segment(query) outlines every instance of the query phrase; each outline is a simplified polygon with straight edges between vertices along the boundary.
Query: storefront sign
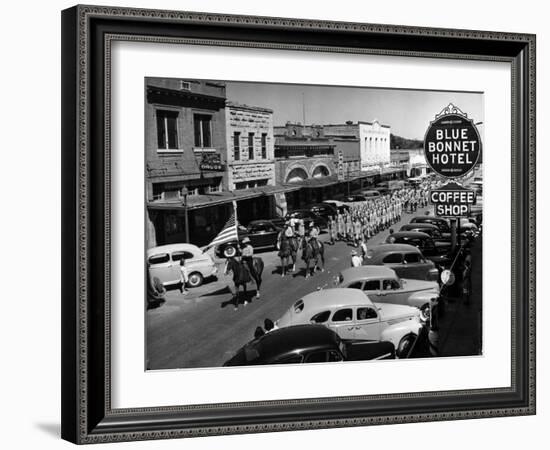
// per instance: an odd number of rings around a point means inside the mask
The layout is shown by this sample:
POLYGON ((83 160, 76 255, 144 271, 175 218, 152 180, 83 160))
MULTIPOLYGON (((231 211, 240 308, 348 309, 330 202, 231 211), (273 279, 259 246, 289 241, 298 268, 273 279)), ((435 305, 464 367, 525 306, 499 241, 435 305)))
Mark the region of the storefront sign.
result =
POLYGON ((456 183, 449 183, 440 188, 430 191, 429 197, 430 201, 434 206, 435 214, 442 217, 465 217, 469 215, 471 211, 471 205, 476 203, 476 196, 475 191, 467 189, 456 183))
POLYGON ((338 154, 338 168, 337 166, 338 181, 342 181, 345 180, 344 168, 343 155, 342 151, 339 151, 338 154))
POLYGON ((201 171, 224 171, 224 166, 221 162, 221 155, 214 153, 210 154, 203 154, 202 157, 200 164, 199 162, 199 167, 201 171))
POLYGON ((474 168, 479 158, 481 151, 481 139, 477 129, 472 120, 467 118, 467 115, 454 105, 450 104, 431 122, 424 139, 424 152, 427 162, 437 174, 449 178, 455 178, 463 176, 474 168))

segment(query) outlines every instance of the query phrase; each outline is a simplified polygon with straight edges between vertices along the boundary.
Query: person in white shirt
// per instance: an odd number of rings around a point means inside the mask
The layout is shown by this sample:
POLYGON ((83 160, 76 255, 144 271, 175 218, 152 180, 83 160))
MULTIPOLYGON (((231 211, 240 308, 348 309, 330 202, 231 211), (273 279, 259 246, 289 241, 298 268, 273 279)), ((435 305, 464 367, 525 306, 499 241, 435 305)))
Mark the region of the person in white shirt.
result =
POLYGON ((362 260, 355 250, 354 249, 351 253, 351 266, 354 267, 358 267, 362 265, 362 260))
POLYGON ((185 295, 189 292, 185 287, 188 281, 188 271, 185 265, 185 260, 183 257, 180 261, 181 281, 181 285, 180 289, 181 293, 185 295))

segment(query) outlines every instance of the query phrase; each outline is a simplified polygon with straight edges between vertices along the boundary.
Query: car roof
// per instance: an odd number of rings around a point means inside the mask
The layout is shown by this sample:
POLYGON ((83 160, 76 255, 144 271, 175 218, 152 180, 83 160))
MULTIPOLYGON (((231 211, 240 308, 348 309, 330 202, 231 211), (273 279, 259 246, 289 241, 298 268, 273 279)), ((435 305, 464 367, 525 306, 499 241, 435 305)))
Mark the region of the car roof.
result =
POLYGON ((393 243, 382 243, 384 244, 379 244, 368 248, 370 253, 371 251, 374 256, 381 253, 402 252, 406 251, 418 253, 419 252, 418 248, 414 246, 409 244, 393 243))
POLYGON ((430 236, 426 233, 414 231, 398 231, 388 236, 390 237, 392 236, 396 238, 404 237, 415 238, 430 238, 430 236))
POLYGON ((258 225, 265 224, 274 225, 272 221, 268 219, 257 219, 259 220, 254 220, 249 222, 248 225, 249 227, 253 225, 258 225))
POLYGON ((188 251, 194 253, 202 253, 202 251, 195 245, 187 243, 177 243, 173 244, 169 244, 150 248, 147 251, 147 257, 157 254, 162 253, 170 253, 176 251, 188 251))
POLYGON ((434 220, 447 222, 447 220, 441 217, 434 216, 430 215, 425 215, 423 216, 417 216, 413 218, 412 218, 410 223, 416 223, 412 221, 427 219, 428 220, 434 220))
POLYGON ((428 223, 416 222, 418 223, 410 223, 402 225, 401 228, 403 231, 415 228, 419 228, 432 229, 438 230, 439 229, 436 224, 428 223))
POLYGON ((338 342, 338 338, 335 332, 322 325, 317 325, 307 324, 281 328, 268 333, 257 340, 257 347, 261 348, 261 353, 266 354, 276 351, 278 353, 284 353, 300 349, 304 349, 310 347, 315 347, 320 345, 333 344, 338 342))
POLYGON ((337 210, 337 206, 333 204, 329 203, 317 203, 309 205, 309 208, 326 208, 335 211, 337 210))
POLYGON ((268 361, 278 356, 282 356, 309 349, 315 349, 329 346, 331 349, 338 345, 340 338, 334 331, 322 325, 312 324, 302 324, 274 330, 244 345, 226 364, 229 365, 239 365, 256 364, 268 361))
POLYGON ((327 289, 322 289, 308 294, 300 298, 304 303, 304 309, 308 310, 314 307, 317 309, 327 307, 335 307, 351 305, 359 305, 372 303, 370 299, 361 291, 356 289, 338 288, 331 288, 327 289))
POLYGON ((391 277, 394 278, 396 275, 394 270, 388 267, 383 266, 369 265, 356 267, 344 269, 341 273, 343 277, 346 282, 362 281, 362 280, 375 278, 375 279, 391 277))

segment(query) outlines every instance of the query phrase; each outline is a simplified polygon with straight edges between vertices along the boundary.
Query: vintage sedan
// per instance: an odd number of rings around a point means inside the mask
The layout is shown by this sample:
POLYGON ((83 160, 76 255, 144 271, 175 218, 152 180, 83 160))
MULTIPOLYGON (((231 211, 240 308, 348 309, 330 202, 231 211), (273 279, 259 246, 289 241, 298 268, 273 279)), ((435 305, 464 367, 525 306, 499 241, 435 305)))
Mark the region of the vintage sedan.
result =
POLYGON ((339 274, 336 280, 338 287, 363 290, 374 303, 387 303, 407 305, 418 308, 421 313, 421 318, 425 321, 429 319, 431 310, 437 306, 439 294, 439 286, 437 282, 399 278, 393 269, 382 266, 362 266, 346 269, 339 274))
POLYGON ((338 212, 337 207, 331 204, 327 203, 317 203, 309 206, 308 208, 311 212, 328 220, 331 217, 336 217, 338 212))
POLYGON ((437 264, 448 264, 450 259, 449 254, 451 250, 451 242, 436 241, 426 233, 414 231, 399 231, 388 235, 385 242, 389 244, 406 244, 413 245, 419 249, 425 257, 437 264))
POLYGON ((363 291, 355 289, 334 288, 321 290, 308 294, 296 301, 286 313, 276 322, 276 326, 280 328, 303 324, 321 324, 335 331, 342 339, 349 340, 355 339, 377 341, 390 341, 395 347, 397 356, 401 358, 408 356, 423 327, 420 317, 420 312, 417 308, 408 306, 384 303, 373 303, 363 291))
POLYGON ((435 281, 438 279, 439 273, 434 262, 426 258, 418 248, 412 245, 406 244, 378 244, 370 247, 363 262, 364 265, 382 265, 393 269, 400 277, 413 279, 435 281))
POLYGON ((445 218, 426 215, 422 216, 417 216, 411 219, 410 223, 427 223, 435 225, 439 228, 442 233, 450 233, 451 229, 449 221, 445 218))
POLYGON ((201 285, 206 278, 217 276, 217 267, 210 256, 193 244, 180 243, 178 244, 170 244, 151 248, 147 250, 147 261, 151 279, 158 278, 165 287, 181 285, 182 281, 180 265, 180 261, 184 258, 188 273, 188 287, 197 287, 201 285))
POLYGON ((345 214, 343 213, 349 212, 350 208, 349 205, 348 205, 343 202, 339 200, 323 200, 322 204, 323 203, 335 207, 340 214, 345 214))
POLYGON ((240 251, 239 244, 246 236, 250 239, 252 247, 256 250, 271 249, 276 248, 278 235, 282 228, 277 227, 271 220, 255 220, 250 222, 247 228, 239 227, 238 230, 239 241, 234 240, 223 243, 217 246, 215 251, 217 256, 228 258, 238 255, 240 251))
POLYGON ((277 329, 247 343, 232 356, 223 366, 240 366, 274 364, 288 364, 317 363, 390 359, 395 359, 395 346, 389 342, 342 340, 337 333, 321 325, 306 324, 277 329))
POLYGON ((285 217, 286 220, 294 219, 298 219, 303 220, 306 227, 307 228, 314 226, 318 227, 320 229, 325 229, 327 226, 327 220, 321 216, 307 209, 299 209, 292 211, 288 212, 285 217))

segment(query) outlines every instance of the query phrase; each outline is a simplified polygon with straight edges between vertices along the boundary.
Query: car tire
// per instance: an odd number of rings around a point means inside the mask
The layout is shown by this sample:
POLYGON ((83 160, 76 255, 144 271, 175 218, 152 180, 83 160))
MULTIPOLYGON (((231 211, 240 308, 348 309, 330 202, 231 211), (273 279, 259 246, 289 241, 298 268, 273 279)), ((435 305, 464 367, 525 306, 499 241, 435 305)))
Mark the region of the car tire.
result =
POLYGON ((223 256, 226 258, 231 258, 236 256, 237 252, 237 251, 236 247, 232 245, 229 245, 225 247, 223 251, 223 256))
POLYGON ((417 337, 415 334, 411 333, 402 338, 399 343, 396 349, 396 356, 399 358, 406 358, 408 355, 414 342, 416 341, 417 337))
POLYGON ((420 309, 420 317, 423 322, 429 322, 430 318, 431 311, 430 310, 430 305, 429 303, 425 303, 420 309))
POLYGON ((202 284, 204 279, 201 273, 197 272, 192 272, 188 277, 187 285, 192 288, 198 287, 202 284))

